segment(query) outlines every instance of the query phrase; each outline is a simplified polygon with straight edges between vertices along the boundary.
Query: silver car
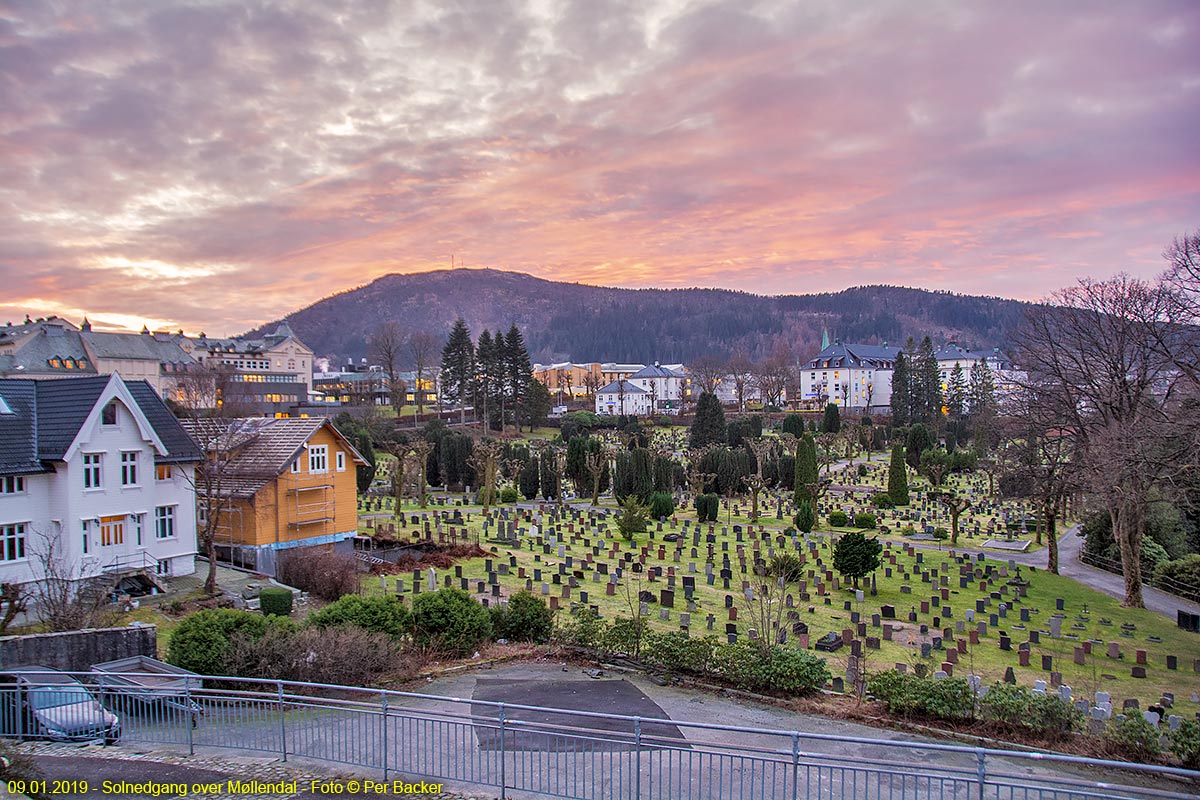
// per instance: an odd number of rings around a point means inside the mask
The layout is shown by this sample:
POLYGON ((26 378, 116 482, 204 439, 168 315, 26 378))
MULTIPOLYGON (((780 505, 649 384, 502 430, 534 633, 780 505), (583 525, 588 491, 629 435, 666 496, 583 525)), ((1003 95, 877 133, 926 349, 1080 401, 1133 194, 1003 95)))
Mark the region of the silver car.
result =
POLYGON ((120 719, 101 705, 82 683, 70 675, 47 667, 31 666, 8 670, 0 674, 0 726, 6 735, 16 735, 28 738, 45 738, 57 741, 88 741, 101 739, 107 744, 114 744, 120 737, 120 719))

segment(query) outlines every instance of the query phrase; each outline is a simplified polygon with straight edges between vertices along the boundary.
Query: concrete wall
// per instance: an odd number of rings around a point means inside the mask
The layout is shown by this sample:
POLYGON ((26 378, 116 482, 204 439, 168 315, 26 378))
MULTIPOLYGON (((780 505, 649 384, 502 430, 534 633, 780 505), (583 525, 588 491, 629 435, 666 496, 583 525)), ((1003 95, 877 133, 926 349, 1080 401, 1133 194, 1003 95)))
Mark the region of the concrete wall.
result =
POLYGON ((66 671, 87 671, 94 664, 140 655, 157 657, 157 628, 153 625, 87 630, 69 632, 0 637, 0 669, 19 666, 33 665, 44 666, 66 671))

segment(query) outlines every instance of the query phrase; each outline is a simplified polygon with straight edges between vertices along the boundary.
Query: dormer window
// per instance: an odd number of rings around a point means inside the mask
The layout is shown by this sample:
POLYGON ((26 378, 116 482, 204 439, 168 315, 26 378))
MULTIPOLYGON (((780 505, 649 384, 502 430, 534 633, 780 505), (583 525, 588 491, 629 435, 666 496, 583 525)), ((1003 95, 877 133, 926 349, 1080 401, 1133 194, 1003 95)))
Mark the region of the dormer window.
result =
POLYGON ((68 358, 69 359, 64 359, 63 364, 66 369, 73 369, 75 365, 72 359, 68 358))
POLYGON ((102 411, 102 425, 116 426, 117 422, 117 405, 115 401, 106 405, 102 411))
POLYGON ((61 367, 61 361, 57 358, 52 358, 48 360, 49 367, 56 369, 61 367))

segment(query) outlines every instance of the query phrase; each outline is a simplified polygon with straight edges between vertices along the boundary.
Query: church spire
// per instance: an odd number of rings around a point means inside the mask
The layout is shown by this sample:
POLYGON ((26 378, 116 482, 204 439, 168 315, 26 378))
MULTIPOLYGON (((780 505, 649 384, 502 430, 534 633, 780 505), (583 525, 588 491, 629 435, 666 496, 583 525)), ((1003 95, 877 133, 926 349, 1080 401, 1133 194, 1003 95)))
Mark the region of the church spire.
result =
POLYGON ((823 350, 829 347, 830 343, 829 336, 827 328, 823 328, 821 348, 823 350))

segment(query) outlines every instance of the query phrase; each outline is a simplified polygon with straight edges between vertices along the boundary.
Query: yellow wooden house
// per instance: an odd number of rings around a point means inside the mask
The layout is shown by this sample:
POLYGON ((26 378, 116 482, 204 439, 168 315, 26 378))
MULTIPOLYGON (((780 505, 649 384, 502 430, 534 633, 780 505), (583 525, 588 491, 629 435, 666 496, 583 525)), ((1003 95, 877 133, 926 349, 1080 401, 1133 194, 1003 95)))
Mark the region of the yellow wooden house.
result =
POLYGON ((278 553, 292 548, 316 546, 334 547, 357 534, 357 498, 356 467, 367 462, 326 418, 247 418, 234 420, 200 420, 183 423, 209 454, 208 479, 198 481, 197 496, 202 528, 206 513, 220 513, 215 537, 219 558, 239 566, 274 575, 278 553))

